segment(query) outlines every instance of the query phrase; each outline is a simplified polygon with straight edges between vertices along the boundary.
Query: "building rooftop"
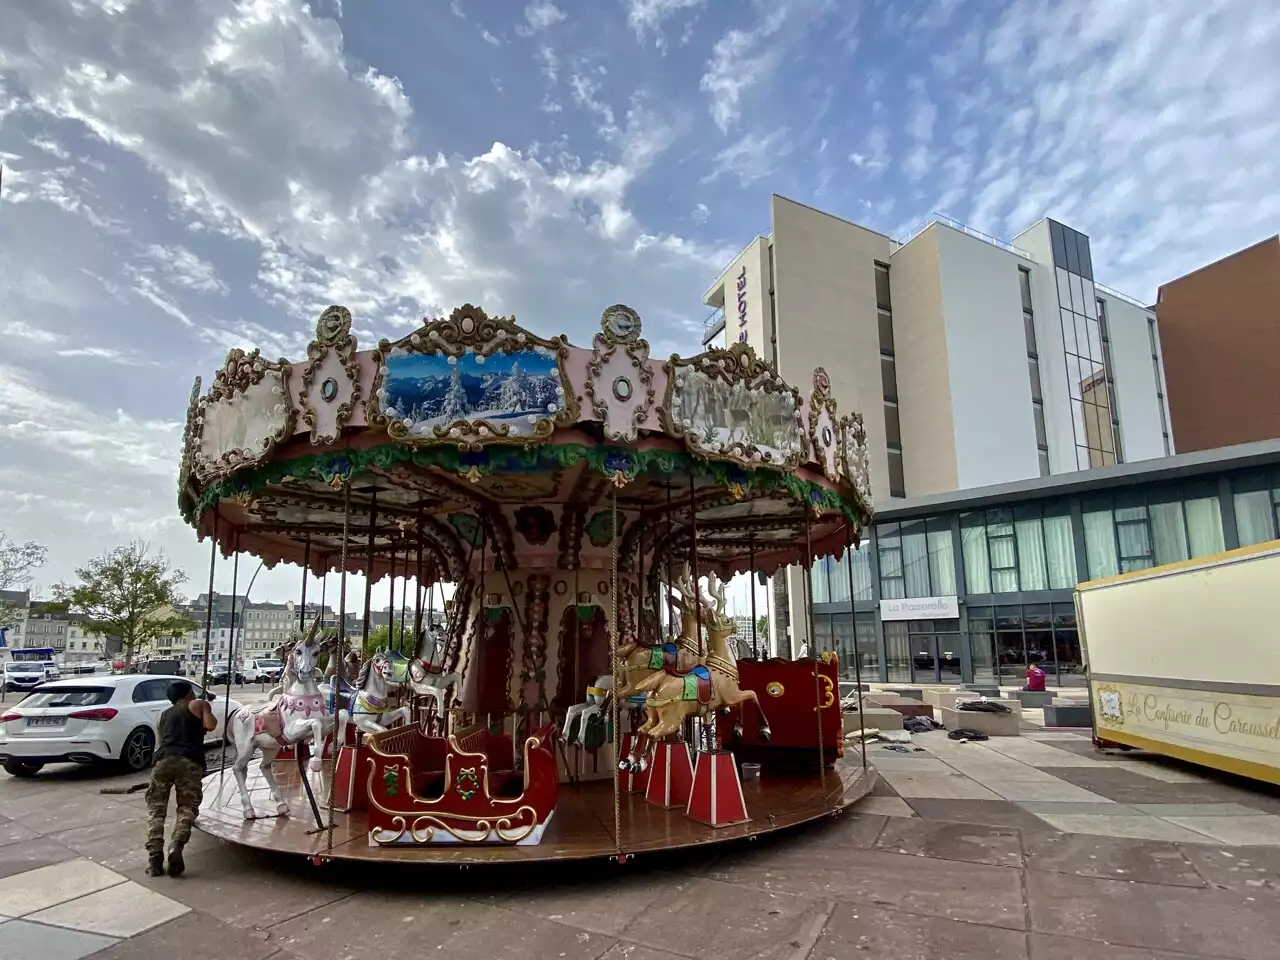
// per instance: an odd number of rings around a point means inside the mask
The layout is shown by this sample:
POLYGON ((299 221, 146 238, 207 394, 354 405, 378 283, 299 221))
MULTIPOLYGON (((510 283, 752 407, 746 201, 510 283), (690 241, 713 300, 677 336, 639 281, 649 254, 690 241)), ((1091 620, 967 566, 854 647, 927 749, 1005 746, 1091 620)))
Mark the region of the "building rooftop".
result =
POLYGON ((1280 438, 1188 453, 963 490, 888 501, 877 505, 876 520, 885 521, 916 517, 926 512, 975 509, 1017 501, 1055 497, 1165 480, 1177 480, 1230 470, 1257 468, 1280 463, 1280 438))

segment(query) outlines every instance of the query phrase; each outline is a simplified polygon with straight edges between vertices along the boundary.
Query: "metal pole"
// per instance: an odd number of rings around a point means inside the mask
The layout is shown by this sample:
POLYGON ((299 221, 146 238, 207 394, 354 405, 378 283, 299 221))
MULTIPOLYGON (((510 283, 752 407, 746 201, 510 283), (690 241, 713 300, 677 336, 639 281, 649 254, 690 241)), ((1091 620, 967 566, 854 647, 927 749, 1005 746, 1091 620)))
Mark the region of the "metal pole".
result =
POLYGON ((422 636, 423 569, 423 533, 422 529, 423 519, 423 509, 420 501, 417 510, 416 535, 417 545, 415 575, 415 642, 422 636))
POLYGON ((674 612, 674 601, 671 590, 673 580, 672 575, 673 552, 671 544, 672 523, 671 484, 666 484, 665 536, 667 555, 667 613, 668 617, 667 624, 669 633, 675 638, 674 612))
POLYGON ((310 570, 309 566, 310 562, 311 538, 309 530, 306 535, 304 550, 303 569, 302 585, 300 607, 300 623, 305 624, 305 615, 307 591, 310 570))
MULTIPOLYGON (((811 526, 810 509, 807 501, 804 505, 806 558, 804 565, 804 582, 802 590, 802 602, 805 609, 806 628, 808 633, 808 641, 813 662, 813 673, 815 684, 815 714, 817 718, 819 772, 825 789, 825 759, 824 755, 821 686, 819 670, 819 658, 814 634, 813 611, 811 591, 812 555, 811 526)), ((833 693, 838 695, 838 686, 833 693)))
POLYGON ((749 533, 749 577, 752 645, 753 656, 756 660, 760 659, 758 646, 757 625, 756 572, 755 557, 754 528, 749 533))
POLYGON ((361 637, 362 641, 361 655, 364 656, 367 650, 367 646, 371 613, 371 599, 374 576, 374 553, 377 512, 377 488, 372 493, 367 546, 366 583, 364 607, 364 620, 361 637))
POLYGON ((389 556, 389 580, 388 625, 387 644, 389 649, 399 650, 399 638, 394 636, 395 619, 394 614, 394 597, 396 562, 397 557, 395 547, 394 530, 391 535, 391 545, 392 549, 389 556))
MULTIPOLYGON (((228 649, 228 664, 226 690, 224 697, 224 716, 222 728, 225 737, 229 720, 231 692, 234 673, 234 641, 236 617, 236 596, 238 584, 238 566, 239 552, 238 533, 235 537, 235 551, 233 555, 233 575, 230 626, 230 637, 228 649)), ((225 754, 225 739, 223 749, 223 761, 220 766, 219 773, 219 787, 218 794, 220 802, 222 797, 222 786, 226 769, 225 754)))
POLYGON ((854 545, 851 524, 846 518, 846 552, 845 559, 849 580, 850 608, 853 630, 854 669, 857 701, 859 705, 858 716, 862 762, 865 770, 866 764, 866 742, 863 733, 862 697, 860 661, 861 657, 858 645, 856 616, 854 612, 855 582, 853 564, 854 545))
POLYGON ((646 573, 645 568, 644 509, 642 505, 639 509, 639 542, 638 559, 635 569, 638 589, 637 594, 637 608, 635 625, 636 633, 635 640, 639 641, 644 639, 644 623, 643 616, 645 611, 644 602, 645 579, 646 573))
POLYGON ((700 574, 698 566, 695 481, 693 469, 694 464, 691 458, 689 473, 690 507, 690 560, 694 591, 695 617, 699 657, 706 656, 703 646, 701 604, 700 574))
POLYGON ((207 596, 206 624, 201 688, 207 691, 209 676, 209 662, 214 600, 213 594, 216 559, 218 546, 217 533, 219 514, 215 506, 212 537, 209 578, 207 596))

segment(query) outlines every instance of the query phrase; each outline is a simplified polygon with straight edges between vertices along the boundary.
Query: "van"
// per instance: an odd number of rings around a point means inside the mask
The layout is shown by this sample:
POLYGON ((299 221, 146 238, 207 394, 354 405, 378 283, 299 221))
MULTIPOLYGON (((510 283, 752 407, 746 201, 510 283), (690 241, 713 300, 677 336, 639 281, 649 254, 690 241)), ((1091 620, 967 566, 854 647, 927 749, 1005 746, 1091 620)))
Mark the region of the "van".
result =
POLYGON ((150 675, 182 675, 182 663, 177 659, 149 659, 142 666, 139 672, 150 675))

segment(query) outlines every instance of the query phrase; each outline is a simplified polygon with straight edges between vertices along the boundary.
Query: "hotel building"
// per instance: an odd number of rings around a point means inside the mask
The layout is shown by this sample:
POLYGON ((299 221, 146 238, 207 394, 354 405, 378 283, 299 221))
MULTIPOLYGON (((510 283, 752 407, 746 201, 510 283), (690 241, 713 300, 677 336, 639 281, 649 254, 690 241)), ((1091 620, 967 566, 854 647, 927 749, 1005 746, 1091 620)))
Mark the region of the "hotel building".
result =
MULTIPOLYGON (((900 241, 776 195, 771 197, 771 232, 752 241, 706 292, 705 345, 747 341, 791 383, 806 388, 816 366, 825 368, 838 401, 864 415, 879 521, 854 559, 855 593, 851 606, 845 561, 827 560, 814 567, 815 639, 821 649, 840 623, 832 604, 843 604, 847 628, 837 648, 858 636, 865 666, 887 679, 916 679, 911 637, 932 637, 931 669, 920 659, 921 683, 951 664, 965 678, 982 677, 1001 660, 980 631, 976 654, 963 607, 975 598, 997 596, 1020 606, 1068 605, 1087 554, 1074 548, 1085 533, 1082 502, 1067 497, 1059 480, 1096 468, 1135 480, 1134 466, 1174 453, 1157 316, 1139 302, 1097 282, 1088 236, 1047 218, 1006 243, 937 216, 900 241), (984 490, 982 509, 960 510, 964 497, 984 490), (981 539, 987 564, 983 579, 975 552, 981 539), (1032 545, 1031 505, 1039 548, 1032 545), (1056 491, 1047 501, 1036 490, 1056 491)), ((777 578, 770 628, 776 651, 797 650, 809 631, 799 569, 777 578)), ((1136 562, 1127 539, 1115 548, 1128 564, 1136 562)), ((1130 516, 1126 505, 1110 507, 1112 518, 1130 516)), ((1201 514, 1177 501, 1183 519, 1201 514)))

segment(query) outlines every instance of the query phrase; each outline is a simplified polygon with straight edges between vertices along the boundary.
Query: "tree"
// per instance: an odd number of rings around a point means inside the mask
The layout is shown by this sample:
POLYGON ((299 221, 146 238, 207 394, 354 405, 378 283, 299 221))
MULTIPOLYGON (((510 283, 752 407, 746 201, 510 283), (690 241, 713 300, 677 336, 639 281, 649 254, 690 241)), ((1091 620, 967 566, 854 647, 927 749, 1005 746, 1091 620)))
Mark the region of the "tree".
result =
POLYGON ((160 552, 152 556, 146 541, 137 540, 117 548, 76 570, 78 581, 75 585, 59 584, 53 588, 58 602, 66 603, 71 611, 85 617, 87 630, 100 636, 119 638, 126 663, 161 637, 178 636, 196 628, 196 621, 175 609, 183 602, 177 588, 188 579, 182 571, 172 569, 167 559, 160 552))
POLYGON ((362 660, 366 660, 378 650, 384 648, 389 648, 409 657, 416 656, 417 641, 413 633, 413 624, 407 621, 402 634, 399 622, 378 626, 371 630, 361 652, 362 660))
POLYGON ((757 619, 756 625, 757 635, 761 642, 767 645, 769 636, 769 620, 767 615, 760 615, 757 619))
MULTIPOLYGON (((34 570, 44 565, 47 559, 47 549, 31 540, 21 544, 10 539, 0 530, 0 591, 12 591, 30 590, 33 580, 34 570)), ((21 604, 0 599, 0 627, 8 626, 21 619, 21 604)))

